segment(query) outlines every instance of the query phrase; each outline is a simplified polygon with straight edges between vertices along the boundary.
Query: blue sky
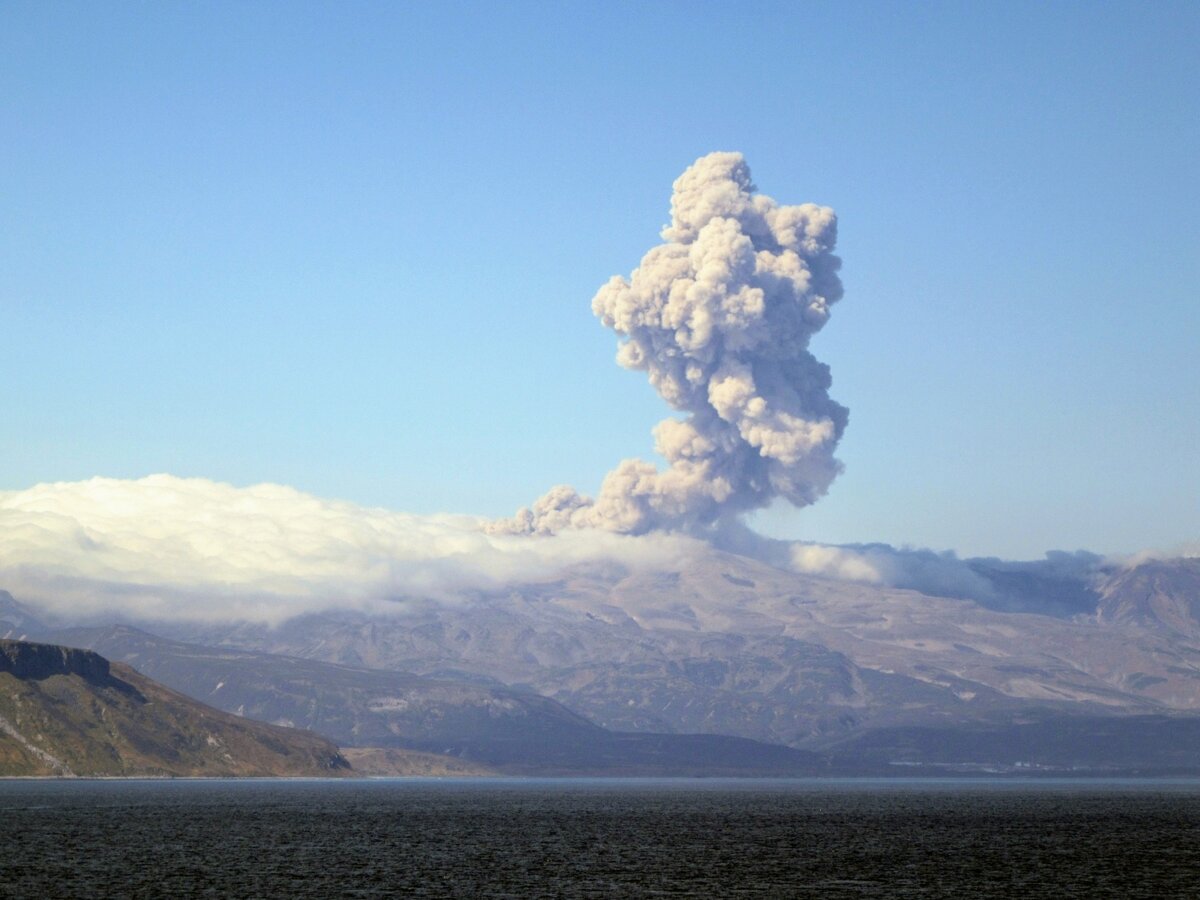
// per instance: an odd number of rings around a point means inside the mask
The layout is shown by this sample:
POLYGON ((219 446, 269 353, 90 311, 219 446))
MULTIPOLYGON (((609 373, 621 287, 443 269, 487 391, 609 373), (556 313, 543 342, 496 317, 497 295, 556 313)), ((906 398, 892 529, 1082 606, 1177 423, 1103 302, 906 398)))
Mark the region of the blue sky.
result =
POLYGON ((650 429, 668 410, 641 376, 614 365, 615 339, 589 313, 591 295, 611 274, 630 272, 667 220, 671 180, 709 150, 742 150, 761 190, 783 203, 820 202, 838 210, 846 296, 812 349, 833 368, 833 396, 852 410, 840 455, 847 469, 816 507, 765 511, 754 522, 769 534, 830 542, 883 541, 1027 558, 1052 548, 1127 551, 1200 539, 1200 171, 1200 8, 1194 4, 580 4, 59 4, 6 2, 0 17, 0 491, 50 481, 169 472, 243 484, 274 480, 319 495, 409 511, 504 515, 562 481, 591 492, 618 459, 651 453, 650 429))

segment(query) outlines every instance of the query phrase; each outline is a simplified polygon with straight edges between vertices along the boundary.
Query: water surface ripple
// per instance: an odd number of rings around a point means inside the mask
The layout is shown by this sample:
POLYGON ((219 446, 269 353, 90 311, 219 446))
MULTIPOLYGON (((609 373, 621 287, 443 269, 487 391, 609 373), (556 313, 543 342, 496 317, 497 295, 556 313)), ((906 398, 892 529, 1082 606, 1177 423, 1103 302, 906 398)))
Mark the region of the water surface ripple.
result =
POLYGON ((464 898, 637 897, 1194 897, 1200 889, 1200 783, 1103 783, 649 781, 0 781, 0 897, 460 897, 464 898))

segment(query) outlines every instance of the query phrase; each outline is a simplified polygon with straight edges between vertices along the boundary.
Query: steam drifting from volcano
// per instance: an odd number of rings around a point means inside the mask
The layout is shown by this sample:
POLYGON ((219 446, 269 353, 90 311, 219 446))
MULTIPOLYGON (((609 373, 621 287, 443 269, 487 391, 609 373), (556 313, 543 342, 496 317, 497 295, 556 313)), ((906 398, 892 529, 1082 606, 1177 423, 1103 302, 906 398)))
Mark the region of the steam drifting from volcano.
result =
POLYGON ((830 371, 808 351, 809 339, 827 322, 832 304, 841 298, 840 259, 833 254, 837 220, 831 208, 813 205, 783 206, 756 191, 742 154, 723 152, 701 157, 674 182, 671 224, 662 230, 663 243, 650 250, 628 279, 616 275, 593 297, 592 312, 624 339, 616 358, 623 367, 647 371, 650 383, 674 409, 690 414, 686 419, 666 419, 654 429, 656 449, 669 463, 665 471, 642 459, 626 459, 607 475, 594 501, 568 486, 557 486, 512 518, 491 524, 494 532, 549 533, 578 526, 637 534, 659 529, 695 530, 782 497, 799 507, 811 504, 824 494, 842 467, 833 454, 847 423, 848 411, 829 397, 830 371))

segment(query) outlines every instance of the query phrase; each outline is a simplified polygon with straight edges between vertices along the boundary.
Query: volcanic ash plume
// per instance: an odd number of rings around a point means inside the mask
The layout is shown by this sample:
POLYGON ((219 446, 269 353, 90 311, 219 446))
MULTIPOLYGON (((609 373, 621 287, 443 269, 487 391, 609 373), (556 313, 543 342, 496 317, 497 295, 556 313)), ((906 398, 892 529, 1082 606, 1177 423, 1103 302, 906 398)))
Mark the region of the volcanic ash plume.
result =
POLYGON ((823 326, 842 291, 835 254, 836 216, 830 208, 813 205, 783 206, 756 191, 742 154, 725 152, 700 157, 674 184, 671 224, 661 232, 664 242, 650 250, 628 279, 616 275, 593 297, 592 311, 623 339, 616 358, 623 367, 647 371, 650 383, 672 407, 689 415, 684 419, 667 418, 654 429, 656 451, 668 462, 665 471, 641 459, 626 459, 607 475, 595 500, 559 485, 511 519, 492 524, 493 531, 545 534, 572 527, 590 527, 635 534, 660 529, 695 530, 782 497, 800 507, 821 498, 841 468, 833 453, 847 423, 848 411, 829 398, 830 370, 808 352, 809 338, 823 326))

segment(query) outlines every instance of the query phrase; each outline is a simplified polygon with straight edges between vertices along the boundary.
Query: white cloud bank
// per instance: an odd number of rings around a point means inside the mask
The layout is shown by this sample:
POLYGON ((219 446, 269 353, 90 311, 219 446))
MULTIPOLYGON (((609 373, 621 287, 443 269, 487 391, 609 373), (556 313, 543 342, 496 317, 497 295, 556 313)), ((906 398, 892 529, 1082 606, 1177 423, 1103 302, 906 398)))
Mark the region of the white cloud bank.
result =
MULTIPOLYGON (((157 475, 137 480, 95 478, 84 482, 44 484, 23 491, 0 492, 0 588, 64 621, 152 620, 279 622, 303 614, 335 609, 371 612, 402 611, 409 600, 460 601, 471 593, 560 578, 565 568, 582 564, 618 565, 628 570, 679 571, 714 549, 710 543, 678 534, 625 535, 602 529, 566 529, 550 537, 486 533, 482 518, 449 515, 419 516, 314 497, 290 487, 268 484, 242 488, 202 479, 157 475)), ((1041 561, 960 560, 952 553, 874 545, 836 546, 770 540, 736 523, 713 537, 717 547, 806 575, 975 599, 994 608, 1037 609, 1037 582, 1085 581, 1104 568, 1126 566, 1151 558, 1200 555, 1200 545, 1110 560, 1086 553, 1051 553, 1041 561), (1021 576, 1034 595, 1009 596, 1005 577, 1021 576)), ((1083 601, 1058 598, 1062 614, 1081 610, 1083 601)))
POLYGON ((42 484, 23 491, 0 493, 0 587, 64 619, 77 620, 112 615, 138 619, 280 621, 301 614, 333 608, 379 611, 407 598, 447 599, 458 593, 553 577, 565 566, 592 561, 612 561, 633 569, 653 565, 677 567, 706 545, 683 536, 655 535, 637 538, 605 532, 577 531, 542 539, 483 533, 480 519, 462 516, 418 516, 320 499, 286 486, 265 484, 242 488, 203 479, 156 475, 138 480, 93 479, 81 482, 42 484))

